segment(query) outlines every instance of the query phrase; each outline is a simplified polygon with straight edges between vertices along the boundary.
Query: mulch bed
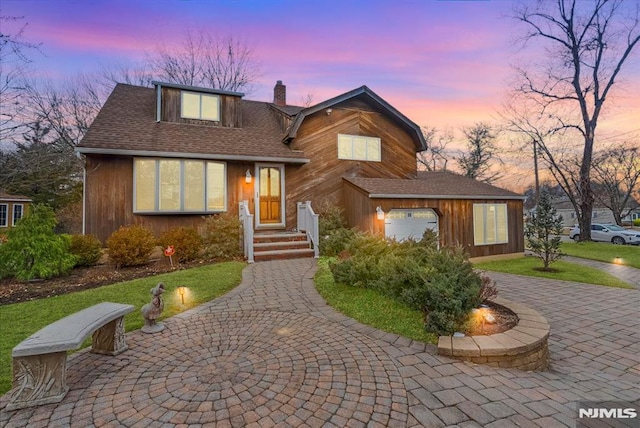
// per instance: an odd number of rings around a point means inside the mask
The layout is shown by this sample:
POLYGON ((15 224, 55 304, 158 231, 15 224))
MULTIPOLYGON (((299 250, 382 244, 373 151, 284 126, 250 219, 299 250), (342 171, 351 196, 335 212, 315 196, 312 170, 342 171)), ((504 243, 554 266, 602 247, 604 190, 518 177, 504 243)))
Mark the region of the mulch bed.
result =
POLYGON ((181 264, 179 268, 173 267, 165 260, 151 262, 143 266, 120 268, 116 269, 114 265, 105 264, 89 267, 75 268, 69 275, 45 280, 21 281, 13 279, 6 279, 0 280, 0 305, 4 305, 55 296, 77 291, 85 290, 124 281, 151 276, 176 270, 206 264, 202 262, 196 262, 188 264, 181 264))
POLYGON ((504 332, 516 326, 518 322, 518 318, 512 311, 505 307, 491 302, 487 302, 491 314, 495 319, 496 322, 492 324, 485 322, 484 325, 479 322, 474 324, 466 331, 464 333, 471 336, 482 335, 490 335, 504 332))

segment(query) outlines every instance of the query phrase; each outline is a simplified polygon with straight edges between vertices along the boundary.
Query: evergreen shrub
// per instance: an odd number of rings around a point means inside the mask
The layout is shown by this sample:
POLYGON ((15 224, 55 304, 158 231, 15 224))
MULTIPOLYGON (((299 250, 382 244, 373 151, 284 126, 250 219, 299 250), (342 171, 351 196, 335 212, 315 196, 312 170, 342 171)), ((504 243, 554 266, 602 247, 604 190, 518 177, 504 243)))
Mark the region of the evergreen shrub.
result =
POLYGON ((138 266, 147 264, 149 261, 149 257, 156 246, 156 240, 152 232, 148 229, 140 225, 133 225, 129 226, 122 226, 110 235, 106 242, 109 256, 112 263, 119 267, 138 266))
POLYGON ((203 228, 203 240, 204 250, 206 257, 216 260, 230 260, 242 257, 241 238, 241 233, 242 229, 239 217, 226 213, 208 217, 205 221, 203 228))
POLYGON ((76 266, 95 266, 102 256, 102 242, 94 235, 72 235, 70 238, 70 251, 76 258, 76 266))
POLYGON ((0 246, 0 277, 14 277, 20 280, 45 279, 68 273, 75 266, 75 257, 70 253, 68 242, 62 236, 55 234, 56 219, 53 211, 50 207, 40 204, 35 204, 16 226, 8 230, 6 242, 0 246))
POLYGON ((167 231, 160 236, 157 243, 164 249, 171 245, 175 248, 175 257, 177 261, 182 263, 191 261, 197 259, 202 249, 202 239, 194 227, 177 227, 167 231))

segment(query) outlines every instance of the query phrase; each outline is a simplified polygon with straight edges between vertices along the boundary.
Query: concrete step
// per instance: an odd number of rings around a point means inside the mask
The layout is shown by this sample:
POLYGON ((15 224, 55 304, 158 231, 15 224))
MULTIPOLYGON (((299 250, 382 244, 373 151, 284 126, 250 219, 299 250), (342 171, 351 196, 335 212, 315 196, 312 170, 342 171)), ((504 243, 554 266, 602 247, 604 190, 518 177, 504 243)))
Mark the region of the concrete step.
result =
POLYGON ((270 233, 258 233, 254 234, 254 243, 280 242, 303 241, 307 240, 306 234, 297 232, 272 232, 270 233))
POLYGON ((276 251, 294 249, 307 249, 310 247, 308 241, 304 240, 295 240, 293 241, 286 241, 258 242, 254 242, 254 251, 276 251))
POLYGON ((287 259, 308 258, 314 256, 314 250, 310 248, 306 248, 302 249, 289 249, 281 250, 259 251, 254 251, 254 259, 257 263, 259 261, 278 260, 287 259))

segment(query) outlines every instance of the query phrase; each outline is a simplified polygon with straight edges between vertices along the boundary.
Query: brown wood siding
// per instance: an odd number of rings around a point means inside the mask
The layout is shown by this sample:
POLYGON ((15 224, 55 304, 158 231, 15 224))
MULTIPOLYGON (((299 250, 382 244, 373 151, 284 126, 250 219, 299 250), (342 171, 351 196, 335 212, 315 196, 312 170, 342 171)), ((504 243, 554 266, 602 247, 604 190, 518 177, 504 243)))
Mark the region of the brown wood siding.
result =
POLYGON ((315 208, 326 201, 342 204, 342 177, 399 178, 415 177, 416 171, 415 145, 407 132, 383 115, 375 112, 334 107, 329 116, 323 111, 306 118, 299 130, 296 139, 291 143, 294 150, 302 150, 311 162, 301 166, 288 166, 286 172, 287 206, 287 227, 295 226, 296 202, 311 200, 315 208), (354 161, 338 159, 337 140, 338 134, 361 135, 381 138, 381 162, 354 161))
POLYGON ((237 96, 225 95, 217 95, 220 99, 220 122, 216 121, 189 119, 181 118, 181 94, 182 90, 175 88, 162 87, 162 91, 161 108, 162 112, 161 121, 185 123, 199 125, 210 126, 233 127, 238 128, 242 127, 242 111, 241 98, 237 96))
MULTIPOLYGON (((209 214, 181 214, 169 215, 147 214, 133 214, 133 157, 98 155, 87 155, 86 160, 86 170, 85 233, 96 235, 103 243, 118 227, 134 224, 140 224, 150 229, 157 236, 170 229, 177 226, 198 227, 209 214)), ((248 200, 252 202, 253 188, 253 182, 249 184, 245 183, 245 173, 248 168, 253 175, 254 167, 253 163, 227 163, 227 211, 233 215, 238 215, 238 203, 242 200, 248 200)), ((251 212, 255 211, 253 205, 250 205, 251 212)))
POLYGON ((433 208, 439 216, 439 232, 441 245, 459 245, 465 248, 471 257, 477 257, 501 254, 522 253, 524 250, 523 221, 523 201, 517 200, 484 199, 480 200, 440 199, 371 199, 365 192, 349 183, 344 182, 343 193, 346 220, 349 226, 359 230, 384 235, 384 220, 377 220, 375 208, 379 205, 386 213, 392 209, 409 208, 433 208), (506 203, 508 216, 508 243, 491 245, 474 246, 473 215, 473 205, 478 203, 506 203))

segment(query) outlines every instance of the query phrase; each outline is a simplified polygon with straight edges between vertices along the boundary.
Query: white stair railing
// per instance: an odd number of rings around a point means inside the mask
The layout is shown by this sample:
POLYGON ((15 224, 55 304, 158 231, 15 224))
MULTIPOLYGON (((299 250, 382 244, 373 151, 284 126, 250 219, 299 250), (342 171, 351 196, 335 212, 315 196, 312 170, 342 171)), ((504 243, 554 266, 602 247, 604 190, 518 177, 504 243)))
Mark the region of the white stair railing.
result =
POLYGON ((253 227, 254 215, 249 212, 249 202, 246 200, 239 202, 239 216, 243 231, 243 249, 244 255, 249 263, 254 263, 254 239, 253 235, 254 231, 253 227))
POLYGON ((297 217, 298 231, 306 233, 307 237, 310 241, 314 250, 314 257, 319 258, 319 231, 318 214, 315 213, 311 205, 311 201, 297 202, 297 217))

